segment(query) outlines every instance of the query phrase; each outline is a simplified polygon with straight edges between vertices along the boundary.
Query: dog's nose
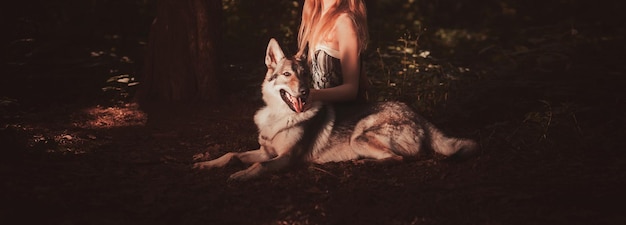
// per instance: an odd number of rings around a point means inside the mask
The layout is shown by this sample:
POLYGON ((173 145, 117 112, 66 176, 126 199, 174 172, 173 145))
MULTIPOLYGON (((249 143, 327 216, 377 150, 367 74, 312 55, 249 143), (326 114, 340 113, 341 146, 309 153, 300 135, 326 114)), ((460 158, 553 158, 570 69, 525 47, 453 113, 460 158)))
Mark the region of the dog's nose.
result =
POLYGON ((301 96, 302 96, 306 97, 309 93, 309 89, 307 88, 301 88, 299 89, 301 96))

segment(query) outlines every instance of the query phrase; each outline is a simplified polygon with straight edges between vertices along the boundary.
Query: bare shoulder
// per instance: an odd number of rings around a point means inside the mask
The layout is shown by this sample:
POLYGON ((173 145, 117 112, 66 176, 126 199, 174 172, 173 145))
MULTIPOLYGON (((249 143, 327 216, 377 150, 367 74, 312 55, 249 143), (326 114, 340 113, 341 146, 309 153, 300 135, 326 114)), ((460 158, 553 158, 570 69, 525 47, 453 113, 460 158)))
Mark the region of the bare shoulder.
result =
POLYGON ((353 30, 355 29, 355 22, 352 16, 348 13, 341 13, 337 18, 335 22, 335 25, 337 29, 342 30, 344 29, 353 30))
POLYGON ((342 13, 336 20, 335 22, 335 26, 334 30, 335 36, 339 39, 345 40, 350 39, 356 38, 357 29, 353 19, 350 14, 346 13, 342 13))

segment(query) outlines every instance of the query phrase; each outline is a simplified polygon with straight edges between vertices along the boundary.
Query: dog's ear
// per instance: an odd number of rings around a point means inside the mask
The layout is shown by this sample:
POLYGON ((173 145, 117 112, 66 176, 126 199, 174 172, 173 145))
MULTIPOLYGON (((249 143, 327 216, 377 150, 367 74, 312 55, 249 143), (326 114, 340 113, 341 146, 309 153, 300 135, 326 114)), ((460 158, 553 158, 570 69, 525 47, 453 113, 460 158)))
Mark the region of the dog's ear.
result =
POLYGON ((285 58, 285 55, 278 43, 274 38, 271 38, 268 44, 267 50, 266 53, 265 62, 269 70, 270 69, 274 69, 276 66, 279 60, 285 58))

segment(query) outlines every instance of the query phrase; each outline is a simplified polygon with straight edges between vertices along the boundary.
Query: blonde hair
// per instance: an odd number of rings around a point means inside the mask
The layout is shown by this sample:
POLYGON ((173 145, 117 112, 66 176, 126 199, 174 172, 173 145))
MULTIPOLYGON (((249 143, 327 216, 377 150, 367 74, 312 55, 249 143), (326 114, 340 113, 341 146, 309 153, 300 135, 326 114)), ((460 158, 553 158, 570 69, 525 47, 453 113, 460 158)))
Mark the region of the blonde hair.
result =
MULTIPOLYGON (((338 0, 336 4, 330 8, 325 17, 326 19, 322 20, 322 0, 305 0, 302 12, 302 19, 299 30, 298 37, 298 45, 299 51, 297 55, 301 56, 307 48, 307 45, 312 48, 326 37, 333 28, 338 17, 344 13, 346 13, 353 21, 356 28, 359 51, 360 52, 364 51, 367 47, 368 37, 367 16, 366 7, 362 0, 338 0)), ((314 51, 314 49, 310 49, 308 55, 309 63, 314 51)))

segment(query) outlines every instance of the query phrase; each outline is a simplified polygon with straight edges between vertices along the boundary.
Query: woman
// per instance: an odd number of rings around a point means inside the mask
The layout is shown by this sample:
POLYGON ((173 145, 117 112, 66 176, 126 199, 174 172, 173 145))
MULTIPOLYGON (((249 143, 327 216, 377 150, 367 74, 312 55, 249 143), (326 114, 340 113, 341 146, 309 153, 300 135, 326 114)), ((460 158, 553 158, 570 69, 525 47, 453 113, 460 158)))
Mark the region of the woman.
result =
POLYGON ((367 18, 365 5, 362 0, 305 0, 303 8, 301 23, 298 36, 298 46, 300 50, 297 55, 307 54, 308 63, 311 67, 313 86, 309 96, 309 101, 337 102, 358 101, 367 100, 366 92, 367 80, 361 72, 361 64, 360 55, 366 47, 368 39, 367 18))

